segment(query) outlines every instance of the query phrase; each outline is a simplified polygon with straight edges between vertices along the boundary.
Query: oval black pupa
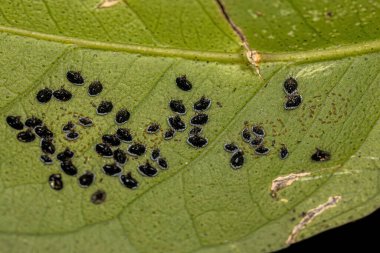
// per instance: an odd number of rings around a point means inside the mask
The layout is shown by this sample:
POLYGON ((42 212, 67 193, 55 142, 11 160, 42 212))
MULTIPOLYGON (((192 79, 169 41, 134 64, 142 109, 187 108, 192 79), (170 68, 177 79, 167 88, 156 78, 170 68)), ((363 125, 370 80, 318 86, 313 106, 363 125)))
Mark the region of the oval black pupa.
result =
POLYGON ((142 175, 148 177, 153 177, 157 175, 158 174, 158 170, 155 168, 147 161, 146 163, 138 166, 138 172, 142 175))
POLYGON ((63 183, 61 174, 51 174, 48 179, 49 184, 52 189, 58 191, 63 189, 63 183))
POLYGON ((151 154, 151 158, 154 162, 155 161, 160 157, 160 149, 156 148, 152 150, 151 154))
POLYGON ((78 121, 79 125, 80 125, 84 127, 91 127, 93 124, 92 118, 91 120, 89 117, 79 117, 78 121))
POLYGON ((108 101, 101 101, 101 102, 97 108, 97 114, 101 116, 106 115, 112 111, 113 107, 113 106, 112 102, 108 101))
POLYGON ((44 154, 40 156, 40 159, 43 164, 47 165, 51 165, 53 162, 53 160, 48 155, 44 154))
POLYGON ((25 131, 20 132, 17 134, 17 138, 20 142, 24 142, 26 143, 34 141, 35 139, 36 138, 34 133, 29 129, 28 129, 25 131))
POLYGON ((157 159, 157 163, 159 167, 159 168, 164 169, 162 170, 168 169, 168 164, 166 159, 162 157, 160 157, 157 159))
POLYGON ((53 143, 53 139, 49 138, 45 138, 41 139, 40 145, 42 152, 49 154, 54 154, 56 149, 55 150, 55 145, 53 143))
POLYGON ((181 115, 187 114, 186 113, 186 108, 182 101, 183 100, 172 100, 169 102, 169 106, 172 111, 181 115))
POLYGON ((121 144, 120 140, 116 135, 112 134, 106 134, 102 136, 102 139, 103 143, 109 144, 111 146, 119 146, 121 144))
POLYGON ((109 158, 113 156, 113 152, 111 148, 110 149, 109 145, 102 143, 98 144, 96 144, 95 149, 97 153, 103 157, 109 158))
POLYGON ((190 81, 187 79, 186 75, 183 75, 178 77, 177 76, 176 81, 177 87, 184 91, 190 91, 192 89, 192 85, 190 81))
POLYGON ((116 113, 115 122, 119 125, 126 123, 129 120, 130 116, 130 112, 126 109, 122 109, 120 110, 116 113))
POLYGON ((196 135, 201 133, 203 129, 202 128, 198 126, 194 126, 189 132, 189 135, 196 135))
POLYGON ((25 121, 25 124, 27 127, 34 128, 38 126, 42 126, 43 124, 42 120, 36 117, 33 116, 29 118, 25 121))
POLYGON ((208 143, 208 142, 207 138, 197 135, 192 135, 188 137, 187 142, 189 145, 195 148, 201 148, 205 147, 208 143))
POLYGON ((68 122, 62 127, 62 131, 66 133, 67 133, 75 129, 76 126, 75 125, 73 122, 70 121, 68 122))
POLYGON ((133 143, 135 144, 130 145, 128 148, 127 152, 129 155, 136 156, 141 156, 146 153, 146 148, 143 144, 137 143, 133 143))
POLYGON ((105 191, 100 189, 96 191, 92 194, 90 199, 92 203, 97 205, 100 204, 104 203, 106 200, 107 195, 105 191))
POLYGON ((177 116, 170 116, 168 119, 168 123, 170 127, 176 131, 181 132, 185 130, 186 129, 186 125, 182 120, 179 115, 175 115, 177 116))
POLYGON ((152 123, 147 127, 146 132, 149 134, 153 134, 157 133, 160 129, 160 125, 157 123, 152 123))
POLYGON ((261 137, 257 137, 257 136, 251 140, 250 145, 253 147, 257 147, 261 145, 263 143, 264 139, 261 137))
POLYGON ((165 141, 166 140, 171 140, 174 136, 175 135, 175 131, 171 128, 170 128, 166 130, 163 135, 165 141))
POLYGON ((22 123, 21 118, 20 116, 7 116, 6 119, 7 124, 11 127, 17 130, 22 130, 24 128, 24 124, 22 123))
POLYGON ((72 151, 68 148, 65 149, 65 150, 57 154, 57 159, 60 161, 65 161, 69 160, 74 157, 74 152, 72 151))
POLYGON ((207 114, 203 113, 200 113, 194 116, 190 119, 190 124, 194 126, 200 126, 205 125, 208 121, 209 118, 207 114))
POLYGON ((84 81, 84 79, 79 71, 73 71, 71 70, 66 73, 66 77, 68 81, 76 85, 83 85, 84 81))
POLYGON ((293 110, 297 108, 301 105, 302 101, 302 96, 296 93, 287 97, 287 101, 285 102, 284 107, 287 110, 293 110))
POLYGON ((133 138, 131 134, 129 129, 125 128, 118 128, 116 132, 116 136, 120 141, 125 142, 127 143, 132 142, 133 138))
POLYGON ((289 152, 286 146, 284 145, 282 145, 279 151, 279 156, 281 160, 282 158, 282 160, 287 158, 289 154, 289 152))
POLYGON ((137 188, 139 184, 137 180, 134 178, 132 176, 131 172, 128 172, 128 173, 124 175, 120 175, 119 178, 120 181, 122 185, 130 189, 135 189, 137 188))
POLYGON ((269 152, 271 150, 263 145, 258 146, 255 150, 255 154, 260 155, 267 155, 269 152))
POLYGON ((294 77, 290 77, 288 78, 284 81, 284 82, 283 86, 284 90, 287 95, 290 95, 297 91, 298 84, 296 80, 296 79, 292 78, 294 77))
POLYGON ((265 132, 263 127, 259 125, 253 125, 252 130, 252 131, 255 136, 263 138, 265 136, 265 132))
POLYGON ((101 82, 97 80, 95 81, 94 81, 89 85, 88 90, 88 95, 91 96, 95 96, 99 95, 102 91, 103 90, 103 86, 101 82))
POLYGON ((204 96, 202 96, 199 100, 194 103, 193 108, 194 110, 198 112, 202 112, 208 109, 211 105, 211 100, 207 98, 204 96))
POLYGON ((36 126, 34 130, 37 135, 41 138, 53 138, 53 132, 49 130, 46 126, 36 126))
POLYGON ((69 160, 67 161, 61 162, 60 166, 62 171, 66 174, 70 176, 74 176, 77 175, 78 171, 76 167, 72 162, 73 161, 69 160))
POLYGON ((252 137, 250 132, 248 128, 244 128, 242 132, 241 131, 241 136, 244 142, 250 143, 249 142, 251 141, 252 137))
POLYGON ((116 149, 113 153, 113 157, 114 161, 118 164, 123 165, 127 162, 127 158, 126 153, 122 150, 120 149, 116 149))
POLYGON ((326 151, 316 148, 316 150, 314 154, 312 154, 311 158, 313 161, 320 162, 327 161, 331 159, 331 154, 327 151, 326 151))
POLYGON ((234 153, 235 152, 239 150, 237 149, 239 149, 237 145, 233 143, 226 143, 224 146, 224 150, 230 153, 234 153))
POLYGON ((78 133, 73 130, 69 131, 71 132, 66 133, 65 138, 70 141, 73 141, 79 138, 79 133, 78 133))
POLYGON ((54 91, 53 94, 54 98, 55 98, 59 101, 65 102, 70 100, 72 97, 72 93, 69 91, 63 88, 61 88, 59 89, 54 91))
POLYGON ((245 161, 244 154, 241 150, 237 151, 232 155, 232 156, 230 160, 230 166, 235 170, 239 169, 243 166, 245 161))
POLYGON ((90 171, 86 171, 85 173, 80 176, 79 175, 78 182, 80 187, 85 188, 86 188, 92 185, 95 179, 95 175, 91 172, 90 171))
POLYGON ((106 175, 111 176, 116 176, 121 175, 119 174, 123 171, 122 170, 117 164, 113 163, 114 164, 105 164, 102 168, 102 170, 106 175))
POLYGON ((53 91, 52 90, 48 88, 46 88, 39 90, 37 93, 36 98, 38 102, 42 103, 46 103, 50 101, 53 95, 53 91))

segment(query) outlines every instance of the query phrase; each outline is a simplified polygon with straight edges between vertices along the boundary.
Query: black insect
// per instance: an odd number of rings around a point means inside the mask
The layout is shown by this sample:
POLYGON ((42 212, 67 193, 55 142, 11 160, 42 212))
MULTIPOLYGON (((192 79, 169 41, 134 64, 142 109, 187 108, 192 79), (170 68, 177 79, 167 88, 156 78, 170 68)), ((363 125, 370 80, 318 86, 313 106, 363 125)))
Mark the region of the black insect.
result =
POLYGON ((52 97, 53 93, 53 91, 52 90, 48 88, 44 88, 39 91, 38 92, 36 96, 36 99, 41 103, 46 103, 50 101, 52 97))
POLYGON ((48 155, 44 154, 40 156, 40 158, 41 162, 45 164, 45 165, 49 165, 53 163, 53 161, 48 155))
POLYGON ((117 164, 113 163, 114 164, 107 164, 102 167, 102 170, 106 175, 111 176, 118 176, 122 171, 122 170, 117 164))
POLYGON ((198 114, 194 116, 190 119, 190 124, 195 126, 199 126, 204 125, 207 123, 209 118, 207 114, 201 113, 198 114))
POLYGON ((100 189, 96 191, 92 194, 90 199, 92 203, 97 205, 102 203, 105 202, 107 194, 105 194, 107 193, 103 190, 100 189))
POLYGON ((53 93, 54 98, 58 99, 57 100, 65 102, 70 100, 72 97, 72 93, 69 91, 63 88, 58 89, 60 90, 55 90, 53 93))
POLYGON ((165 158, 159 157, 157 160, 157 162, 158 166, 162 169, 168 169, 168 164, 165 158))
POLYGON ((232 155, 232 156, 230 160, 230 166, 234 169, 240 169, 244 164, 245 160, 243 151, 239 150, 232 155))
POLYGON ((130 143, 128 142, 132 142, 133 139, 129 129, 123 128, 118 128, 118 130, 116 132, 116 136, 120 141, 130 143))
POLYGON ((280 159, 286 159, 288 157, 289 153, 289 152, 286 146, 284 145, 283 144, 279 151, 279 155, 280 159))
POLYGON ((260 155, 267 155, 269 152, 271 150, 263 145, 258 146, 255 150, 255 154, 260 155))
POLYGON ((287 101, 285 102, 284 107, 287 110, 292 110, 297 108, 301 105, 302 101, 302 96, 297 93, 295 93, 287 97, 287 101))
POLYGON ((149 134, 153 134, 158 132, 160 128, 160 125, 157 123, 152 123, 147 127, 146 132, 149 134))
POLYGON ((102 136, 102 139, 103 143, 109 144, 111 146, 119 146, 121 143, 119 138, 115 135, 106 134, 102 136))
POLYGON ((207 110, 211 105, 211 100, 207 98, 204 96, 202 96, 199 100, 194 103, 193 108, 195 111, 200 112, 207 110))
POLYGON ((116 113, 115 122, 120 125, 125 123, 129 120, 130 116, 130 112, 126 109, 122 109, 120 110, 116 113))
POLYGON ((97 108, 97 114, 103 116, 101 115, 105 115, 111 112, 113 108, 113 106, 112 102, 108 101, 101 101, 101 102, 97 108))
POLYGON ((138 166, 138 171, 141 175, 149 177, 153 177, 157 175, 158 174, 158 170, 155 168, 147 161, 145 164, 141 165, 138 166))
POLYGON ((65 137, 67 140, 71 141, 75 140, 79 138, 79 133, 78 133, 73 130, 72 130, 66 134, 65 137))
POLYGON ((32 117, 27 119, 25 122, 25 124, 27 127, 34 128, 38 126, 42 126, 43 124, 42 120, 36 117, 32 116, 32 117))
POLYGON ((123 150, 119 149, 116 149, 113 153, 113 157, 115 161, 116 162, 121 165, 123 165, 127 162, 127 158, 126 154, 123 150))
POLYGON ((36 126, 34 130, 37 135, 41 138, 53 138, 53 132, 49 130, 46 126, 36 126))
POLYGON ((48 181, 50 186, 53 190, 57 190, 58 191, 63 189, 63 183, 61 174, 51 174, 49 177, 48 181))
POLYGON ((7 116, 6 121, 9 126, 17 130, 22 130, 24 128, 24 124, 22 123, 20 119, 22 118, 19 116, 7 116))
POLYGON ((151 158, 154 162, 155 161, 160 157, 160 149, 156 148, 152 150, 151 154, 151 158))
POLYGON ((95 179, 95 175, 91 172, 90 171, 86 171, 85 173, 80 176, 79 175, 78 182, 80 187, 85 188, 89 187, 93 183, 95 179))
POLYGON ((265 132, 263 127, 259 125, 253 125, 252 130, 253 134, 258 137, 263 137, 265 136, 265 132))
POLYGON ((201 127, 195 126, 189 131, 189 135, 196 135, 201 133, 203 129, 201 127))
POLYGON ((89 96, 96 96, 102 92, 103 88, 103 86, 101 82, 97 80, 95 81, 94 81, 90 84, 88 88, 88 92, 89 96))
POLYGON ((93 125, 93 121, 89 118, 87 117, 80 117, 78 121, 80 126, 81 124, 84 127, 91 127, 93 125))
POLYGON ((75 128, 75 124, 72 122, 70 121, 62 127, 62 131, 66 133, 71 131, 75 128))
POLYGON ((171 128, 167 129, 164 133, 163 136, 165 140, 169 140, 173 138, 175 134, 175 131, 171 128))
POLYGON ((232 143, 226 143, 224 146, 224 150, 228 152, 233 153, 237 151, 238 151, 238 146, 236 144, 232 143))
POLYGON ((69 160, 74 157, 74 152, 72 151, 67 147, 64 151, 57 154, 57 159, 60 161, 65 161, 69 160))
POLYGON ((176 78, 176 81, 177 87, 184 91, 190 91, 192 89, 192 85, 190 81, 188 80, 187 79, 186 75, 182 75, 182 76, 176 78))
POLYGON ((261 137, 257 137, 257 136, 251 140, 250 145, 253 147, 257 147, 261 145, 263 143, 264 139, 261 137))
POLYGON ((290 78, 287 78, 284 82, 283 86, 284 90, 287 95, 290 95, 297 91, 298 84, 296 80, 292 77, 288 77, 290 78))
POLYGON ((326 151, 316 148, 316 149, 315 153, 311 156, 311 159, 314 161, 320 162, 322 161, 326 161, 330 160, 331 156, 331 154, 327 151, 326 151))
POLYGON ((186 113, 186 108, 182 101, 183 100, 172 100, 169 102, 169 106, 173 112, 177 113, 181 115, 187 114, 186 113))
POLYGON ((251 141, 252 137, 250 132, 248 128, 244 128, 242 132, 241 131, 241 136, 243 140, 244 141, 248 143, 251 141))
POLYGON ((49 138, 45 138, 41 139, 40 145, 42 152, 49 154, 54 154, 56 149, 55 150, 55 145, 53 143, 53 139, 49 138))
POLYGON ((74 176, 77 175, 78 171, 76 167, 72 162, 73 161, 69 160, 67 161, 61 162, 60 166, 62 171, 66 174, 70 176, 74 176))
POLYGON ((176 131, 182 132, 183 131, 186 129, 186 125, 182 120, 179 115, 175 115, 177 116, 171 116, 168 118, 168 122, 169 126, 175 130, 176 131))
POLYGON ((146 147, 142 144, 138 143, 134 143, 136 144, 133 144, 129 146, 127 151, 128 153, 129 154, 133 156, 142 156, 146 151, 146 147))
POLYGON ((191 146, 197 148, 201 148, 205 147, 208 143, 208 142, 207 138, 197 135, 190 135, 187 140, 187 143, 191 146))
POLYGON ((34 133, 29 129, 28 129, 25 131, 19 132, 17 135, 17 139, 22 142, 31 142, 35 140, 35 138, 36 138, 34 133))
POLYGON ((113 152, 111 148, 110 149, 109 145, 102 143, 98 144, 95 147, 96 152, 100 155, 104 157, 111 157, 113 156, 113 152))
POLYGON ((83 85, 84 81, 84 79, 81 74, 80 72, 76 71, 68 71, 66 75, 68 81, 76 85, 83 85))
POLYGON ((129 172, 125 175, 120 175, 119 179, 122 184, 123 185, 128 188, 131 189, 136 189, 138 186, 138 181, 134 178, 132 177, 131 172, 129 172))

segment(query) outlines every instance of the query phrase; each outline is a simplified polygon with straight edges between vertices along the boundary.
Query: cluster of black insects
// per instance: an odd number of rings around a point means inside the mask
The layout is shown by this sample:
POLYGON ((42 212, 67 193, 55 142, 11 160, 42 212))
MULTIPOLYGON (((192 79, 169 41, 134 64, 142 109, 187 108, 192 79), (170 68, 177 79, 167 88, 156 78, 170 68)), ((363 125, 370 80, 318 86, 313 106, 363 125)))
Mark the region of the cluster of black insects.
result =
MULTIPOLYGON (((105 164, 102 168, 102 172, 109 176, 118 177, 122 185, 130 189, 136 189, 140 183, 132 176, 132 172, 122 173, 122 168, 128 160, 128 155, 132 157, 138 157, 143 156, 146 152, 146 145, 141 143, 133 142, 133 137, 129 129, 120 127, 130 119, 131 115, 127 109, 123 108, 116 113, 115 122, 119 127, 114 134, 106 134, 101 137, 102 142, 95 145, 95 149, 96 153, 105 158, 113 158, 113 162, 105 164), (122 142, 130 144, 125 152, 119 147, 122 142)), ((24 128, 24 124, 19 116, 8 116, 6 120, 9 126, 20 131, 17 135, 17 139, 22 142, 31 142, 36 139, 35 134, 41 138, 40 144, 42 153, 40 159, 44 164, 49 165, 53 163, 52 156, 56 152, 53 140, 54 133, 44 124, 42 120, 35 117, 28 118, 25 122, 26 130, 22 131, 24 128)), ((190 123, 193 127, 189 132, 187 143, 194 148, 202 148, 206 146, 208 142, 207 138, 201 135, 203 126, 208 122, 209 118, 205 111, 209 109, 211 105, 211 100, 203 96, 193 104, 193 110, 197 113, 190 119, 190 123)), ((167 120, 169 127, 163 134, 163 139, 168 140, 172 139, 176 132, 181 132, 185 131, 187 127, 185 122, 179 117, 186 114, 186 107, 181 100, 171 100, 168 107, 176 114, 173 116, 169 116, 167 120)), ((46 87, 37 92, 36 98, 38 102, 45 104, 49 102, 53 97, 59 101, 65 102, 70 100, 73 96, 70 92, 62 87, 58 90, 54 91, 46 87)), ((74 152, 68 148, 58 153, 56 157, 60 164, 60 168, 64 174, 71 176, 77 176, 78 170, 73 161, 74 156, 74 152)), ((146 177, 155 177, 158 173, 157 168, 148 161, 138 166, 137 171, 142 175, 146 177)), ((65 138, 70 141, 78 139, 79 135, 76 131, 76 124, 70 120, 62 128, 65 138)), ((158 148, 154 148, 151 153, 151 160, 162 170, 168 169, 168 163, 166 159, 162 157, 158 148)), ((78 177, 78 182, 80 187, 86 188, 93 184, 96 175, 90 171, 86 171, 78 177)), ((48 181, 51 188, 55 190, 59 190, 63 189, 64 185, 61 173, 55 173, 50 175, 48 181)), ((67 71, 66 76, 67 80, 71 83, 78 86, 84 85, 84 79, 79 71, 67 71)), ((97 115, 101 116, 109 114, 113 109, 113 104, 109 101, 102 101, 96 108, 97 115)), ((91 83, 88 87, 88 96, 97 96, 103 91, 103 84, 97 80, 91 83)), ((191 83, 184 75, 176 78, 176 83, 179 88, 184 91, 189 91, 193 88, 191 83)), ((92 194, 91 201, 96 204, 102 203, 106 197, 106 192, 102 190, 98 190, 92 194)), ((147 134, 155 134, 159 132, 161 126, 157 123, 151 123, 146 129, 147 134)), ((92 127, 93 121, 88 117, 79 117, 78 124, 83 127, 92 127)))

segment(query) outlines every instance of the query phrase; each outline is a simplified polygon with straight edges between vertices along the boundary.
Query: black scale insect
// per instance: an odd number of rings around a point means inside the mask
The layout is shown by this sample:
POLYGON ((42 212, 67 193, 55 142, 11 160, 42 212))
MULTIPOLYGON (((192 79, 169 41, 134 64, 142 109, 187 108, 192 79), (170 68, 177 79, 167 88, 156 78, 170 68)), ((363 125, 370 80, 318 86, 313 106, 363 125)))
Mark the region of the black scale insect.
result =
POLYGON ((186 108, 182 101, 183 100, 172 100, 169 102, 169 106, 172 111, 180 115, 182 115, 186 114, 186 108))
POLYGON ((37 101, 39 101, 41 103, 46 103, 50 101, 53 95, 53 91, 52 90, 48 88, 44 88, 39 91, 38 92, 36 96, 37 101))
POLYGON ((93 121, 90 118, 86 117, 80 117, 78 120, 78 124, 84 127, 91 127, 93 125, 93 121))
POLYGON ((239 150, 237 149, 239 149, 237 145, 233 143, 227 143, 224 145, 224 149, 226 152, 233 153, 237 151, 239 150))
POLYGON ((121 144, 120 139, 116 136, 118 135, 111 134, 113 135, 109 134, 106 134, 102 136, 102 139, 103 143, 107 144, 111 146, 119 146, 121 144))
POLYGON ((257 137, 257 136, 251 140, 250 145, 253 147, 257 147, 263 144, 264 139, 261 137, 257 137))
POLYGON ((195 126, 189 131, 189 135, 196 135, 201 133, 203 129, 201 127, 195 126))
POLYGON ((263 138, 265 136, 265 132, 263 127, 259 125, 253 125, 252 130, 252 131, 255 136, 263 138))
POLYGON ((97 153, 103 157, 109 158, 113 156, 113 152, 109 145, 102 143, 98 144, 96 144, 95 149, 97 153))
POLYGON ((160 150, 157 148, 156 148, 152 150, 151 155, 152 156, 150 156, 153 161, 156 161, 160 156, 160 150))
POLYGON ((66 77, 68 81, 76 85, 83 85, 84 81, 84 79, 79 71, 71 71, 73 70, 66 72, 66 77))
POLYGON ((207 98, 204 96, 202 96, 199 100, 195 102, 193 106, 193 110, 197 112, 202 112, 209 109, 211 105, 211 100, 207 98))
POLYGON ((287 95, 290 95, 297 91, 298 85, 297 81, 292 77, 290 77, 285 80, 283 85, 284 91, 287 95))
POLYGON ((27 119, 25 122, 25 126, 32 128, 34 128, 38 126, 42 126, 43 124, 42 120, 36 117, 32 116, 32 117, 27 119))
POLYGON ((208 143, 208 139, 199 135, 195 134, 197 135, 190 135, 187 140, 187 143, 191 146, 195 148, 201 148, 205 147, 208 143))
POLYGON ((73 152, 68 148, 65 149, 65 150, 57 154, 57 160, 61 161, 62 162, 72 159, 74 156, 74 152, 73 152))
POLYGON ((175 130, 176 131, 180 132, 185 131, 186 127, 186 125, 182 120, 179 115, 175 115, 177 116, 171 116, 168 118, 168 122, 169 126, 175 130))
POLYGON ((133 139, 129 129, 123 128, 118 128, 116 132, 116 136, 120 141, 128 143, 132 142, 133 139))
POLYGON ((19 132, 17 135, 17 139, 21 142, 26 142, 26 143, 34 141, 35 139, 36 138, 34 133, 29 129, 28 129, 25 131, 19 132))
POLYGON ((65 137, 67 140, 71 141, 75 140, 79 138, 79 133, 78 133, 73 130, 72 130, 66 134, 65 137))
POLYGON ((121 168, 115 163, 111 164, 105 164, 102 168, 102 170, 106 175, 111 176, 119 176, 122 171, 122 168, 121 168))
POLYGON ((263 145, 258 146, 255 150, 255 154, 260 155, 267 155, 269 152, 271 150, 263 145))
POLYGON ((147 127, 146 132, 149 134, 153 134, 157 133, 160 129, 160 125, 157 123, 152 123, 147 127))
POLYGON ((124 165, 127 161, 127 157, 125 152, 121 149, 116 149, 113 153, 113 158, 116 163, 120 165, 124 165))
POLYGON ((128 148, 127 153, 132 156, 141 156, 146 153, 146 148, 143 144, 137 143, 135 143, 131 145, 128 148))
POLYGON ((66 133, 67 133, 75 129, 76 126, 75 125, 73 122, 70 121, 62 127, 62 131, 66 133))
POLYGON ((58 100, 59 101, 65 102, 70 100, 72 97, 72 93, 69 91, 63 88, 61 88, 59 89, 54 91, 53 94, 54 98, 58 100))
POLYGON ((125 123, 129 120, 130 116, 130 112, 126 109, 122 109, 120 110, 116 113, 116 115, 115 120, 116 124, 120 125, 125 123))
POLYGON ((186 75, 183 75, 178 77, 177 76, 176 81, 177 87, 184 91, 190 91, 192 89, 192 85, 190 81, 187 79, 186 75))
POLYGON ((113 107, 113 106, 112 102, 108 101, 101 101, 98 107, 97 108, 97 114, 101 116, 106 115, 112 111, 113 107))
POLYGON ((24 128, 24 124, 22 123, 21 118, 20 116, 7 116, 6 121, 9 126, 17 130, 22 130, 24 128))
POLYGON ((241 131, 241 136, 244 142, 250 143, 249 142, 251 141, 252 137, 250 132, 248 128, 244 128, 242 132, 241 131))
POLYGON ((51 131, 45 126, 36 126, 34 130, 37 135, 41 138, 53 138, 54 135, 52 131, 51 131))
POLYGON ((302 96, 297 93, 296 93, 287 97, 287 101, 285 102, 284 107, 287 110, 292 110, 297 108, 301 105, 302 101, 302 96))
POLYGON ((137 180, 134 178, 132 176, 131 172, 126 173, 128 174, 123 175, 123 174, 119 176, 119 179, 122 185, 130 189, 135 189, 137 188, 139 184, 137 180))
POLYGON ((103 204, 101 203, 105 202, 107 195, 105 191, 100 189, 96 191, 92 194, 90 199, 92 203, 97 205, 99 204, 103 204))
POLYGON ((168 140, 172 139, 175 135, 175 131, 171 128, 170 128, 166 130, 163 135, 164 139, 164 140, 168 140))
POLYGON ((49 184, 52 189, 58 191, 63 189, 63 183, 61 174, 51 174, 48 179, 49 184))
POLYGON ((61 162, 60 166, 62 171, 66 174, 70 176, 74 176, 77 175, 78 171, 76 167, 72 162, 71 160, 69 160, 61 162))
POLYGON ((282 158, 282 160, 287 158, 289 154, 289 152, 286 146, 284 145, 282 145, 279 151, 279 156, 281 160, 282 158))
POLYGON ((53 160, 46 154, 44 154, 40 156, 40 159, 43 164, 47 165, 51 165, 53 162, 53 160))
POLYGON ((103 90, 103 86, 101 82, 97 80, 95 81, 94 81, 89 85, 88 90, 88 95, 91 96, 95 96, 99 95, 102 91, 103 90))
POLYGON ((201 126, 205 125, 208 121, 209 118, 208 115, 203 113, 200 113, 194 116, 190 119, 190 124, 194 126, 201 126))
POLYGON ((92 184, 95 180, 95 176, 92 172, 88 171, 85 172, 85 173, 80 176, 79 175, 78 182, 80 187, 85 188, 86 188, 92 185, 92 184))
POLYGON ((42 152, 49 154, 54 154, 56 149, 55 150, 55 145, 53 143, 53 139, 51 138, 42 138, 40 144, 40 145, 42 152))
POLYGON ((161 157, 160 156, 157 160, 157 165, 158 163, 159 168, 164 169, 162 170, 168 169, 168 164, 165 158, 161 157))
POLYGON ((148 177, 153 177, 157 175, 158 174, 158 170, 155 168, 147 161, 146 163, 138 166, 138 172, 142 175, 148 177))
POLYGON ((230 166, 235 170, 240 169, 244 164, 245 160, 243 151, 239 150, 234 152, 230 160, 230 166))
POLYGON ((327 161, 331 159, 331 154, 327 151, 326 151, 316 148, 316 149, 315 153, 311 156, 311 158, 313 161, 320 162, 327 161))

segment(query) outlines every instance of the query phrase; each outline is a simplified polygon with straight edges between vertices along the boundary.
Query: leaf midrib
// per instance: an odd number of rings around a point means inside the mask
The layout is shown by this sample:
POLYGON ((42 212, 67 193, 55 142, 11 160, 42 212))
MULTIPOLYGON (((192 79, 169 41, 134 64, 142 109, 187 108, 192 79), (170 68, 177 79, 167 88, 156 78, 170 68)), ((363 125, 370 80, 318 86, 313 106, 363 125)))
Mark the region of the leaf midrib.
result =
MULTIPOLYGON (((144 46, 133 44, 126 44, 105 42, 101 42, 71 37, 42 33, 18 28, 3 26, 0 25, 0 32, 47 41, 71 45, 75 45, 84 48, 118 52, 123 52, 166 57, 177 57, 196 60, 235 63, 245 63, 242 51, 228 53, 226 52, 219 52, 192 50, 185 49, 144 46)), ((380 39, 367 42, 363 42, 355 44, 328 48, 321 50, 313 50, 293 52, 286 52, 270 53, 260 52, 261 62, 313 62, 323 60, 336 59, 345 57, 377 52, 380 51, 380 39)))

